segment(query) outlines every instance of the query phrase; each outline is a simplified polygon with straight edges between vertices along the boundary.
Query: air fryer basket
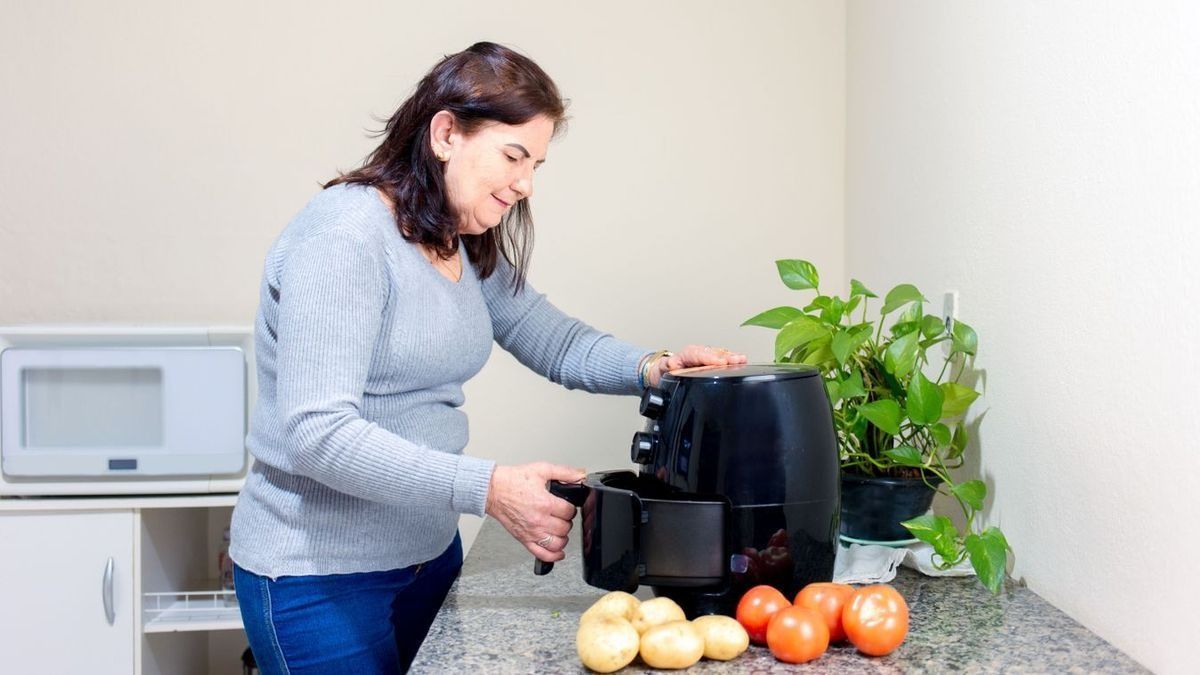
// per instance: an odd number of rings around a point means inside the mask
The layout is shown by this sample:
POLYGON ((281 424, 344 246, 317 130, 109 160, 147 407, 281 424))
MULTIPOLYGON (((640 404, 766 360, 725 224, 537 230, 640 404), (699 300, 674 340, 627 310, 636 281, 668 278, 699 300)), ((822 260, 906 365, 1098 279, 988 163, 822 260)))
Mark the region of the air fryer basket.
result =
MULTIPOLYGON (((633 592, 639 584, 683 588, 716 586, 727 582, 729 553, 727 526, 730 508, 729 502, 720 496, 688 494, 672 490, 657 480, 628 471, 607 471, 590 474, 582 485, 551 482, 550 490, 581 507, 580 539, 583 556, 583 577, 588 584, 605 589, 633 592)), ((534 570, 544 574, 552 564, 538 563, 534 570)))

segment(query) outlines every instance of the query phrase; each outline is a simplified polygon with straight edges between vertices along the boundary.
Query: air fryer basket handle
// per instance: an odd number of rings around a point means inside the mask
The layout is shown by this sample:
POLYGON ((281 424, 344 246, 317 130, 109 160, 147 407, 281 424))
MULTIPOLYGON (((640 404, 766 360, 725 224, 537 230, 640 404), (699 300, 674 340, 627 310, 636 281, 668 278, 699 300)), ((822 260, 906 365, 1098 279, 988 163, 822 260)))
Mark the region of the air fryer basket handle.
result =
MULTIPOLYGON (((577 508, 583 505, 590 490, 587 486, 579 483, 569 483, 555 480, 547 481, 547 489, 553 494, 571 503, 577 508)), ((545 562, 535 558, 534 575, 545 575, 553 569, 554 562, 545 562)))

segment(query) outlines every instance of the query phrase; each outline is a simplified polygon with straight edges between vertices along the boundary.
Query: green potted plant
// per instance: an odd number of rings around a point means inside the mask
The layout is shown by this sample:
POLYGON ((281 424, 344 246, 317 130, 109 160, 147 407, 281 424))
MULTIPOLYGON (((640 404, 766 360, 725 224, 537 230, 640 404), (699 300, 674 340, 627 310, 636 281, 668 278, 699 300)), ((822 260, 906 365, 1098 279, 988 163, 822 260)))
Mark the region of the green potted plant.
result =
POLYGON ((962 418, 980 394, 960 381, 977 351, 978 339, 974 329, 960 321, 944 322, 940 316, 924 314, 926 299, 913 284, 900 284, 887 293, 876 317, 871 317, 867 306, 879 297, 853 278, 847 298, 820 294, 818 270, 809 261, 789 259, 775 261, 783 283, 793 290, 812 290, 817 294, 803 309, 784 305, 757 314, 742 324, 777 329, 774 358, 777 363, 804 363, 820 368, 831 405, 841 459, 843 533, 879 520, 933 546, 935 564, 946 570, 967 558, 984 586, 998 593, 1006 571, 1008 545, 1000 529, 993 527, 983 528, 976 522, 988 489, 982 481, 955 478, 968 445, 968 431, 962 418), (936 491, 953 498, 960 505, 966 523, 961 533, 948 516, 926 514, 936 491), (894 508, 907 505, 911 512, 896 517, 894 508), (936 350, 940 350, 941 364, 929 363, 936 350))

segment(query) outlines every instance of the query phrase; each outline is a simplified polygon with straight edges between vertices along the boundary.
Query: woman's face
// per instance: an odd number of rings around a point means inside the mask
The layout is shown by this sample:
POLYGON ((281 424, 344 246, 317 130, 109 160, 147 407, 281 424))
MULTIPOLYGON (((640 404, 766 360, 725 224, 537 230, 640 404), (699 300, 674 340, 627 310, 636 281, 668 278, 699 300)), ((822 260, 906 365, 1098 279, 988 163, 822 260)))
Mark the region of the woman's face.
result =
POLYGON ((435 153, 441 152, 446 156, 445 179, 450 208, 459 220, 458 230, 460 234, 478 235, 499 224, 506 213, 519 201, 533 195, 533 171, 544 162, 554 128, 553 122, 548 117, 538 116, 521 125, 513 126, 495 122, 487 124, 468 136, 451 120, 441 130, 435 117, 432 141, 435 153))

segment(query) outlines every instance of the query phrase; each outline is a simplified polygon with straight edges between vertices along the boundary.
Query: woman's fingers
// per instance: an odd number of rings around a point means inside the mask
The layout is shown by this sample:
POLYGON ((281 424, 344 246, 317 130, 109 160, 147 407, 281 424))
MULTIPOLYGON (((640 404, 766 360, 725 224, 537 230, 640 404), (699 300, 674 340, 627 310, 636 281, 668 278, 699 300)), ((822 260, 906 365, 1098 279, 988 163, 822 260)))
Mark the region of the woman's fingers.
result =
POLYGON ((652 386, 658 386, 662 376, 668 372, 682 368, 704 366, 736 365, 745 364, 747 360, 746 355, 723 348, 692 344, 688 345, 670 356, 661 357, 654 363, 650 365, 646 373, 646 383, 652 386))
POLYGON ((550 562, 562 559, 575 512, 574 505, 550 493, 545 486, 548 480, 579 480, 585 475, 581 470, 545 463, 535 463, 521 466, 499 466, 494 470, 488 496, 487 513, 494 518, 517 540, 539 559, 550 562))
POLYGON ((526 549, 536 558, 545 562, 555 562, 560 561, 565 558, 565 554, 562 549, 565 545, 555 550, 551 550, 538 545, 535 543, 525 542, 526 549))
POLYGON ((538 530, 540 533, 539 539, 547 535, 551 535, 557 538, 566 538, 571 529, 572 521, 556 518, 551 518, 544 521, 540 526, 533 528, 538 530))
POLYGON ((558 519, 547 519, 536 524, 517 520, 510 520, 497 516, 497 521, 501 523, 514 539, 518 540, 533 554, 540 559, 549 562, 562 559, 562 553, 569 541, 568 534, 571 528, 571 522, 558 519))
POLYGON ((582 482, 586 477, 586 470, 579 468, 547 463, 538 463, 533 466, 538 466, 545 475, 546 480, 556 480, 564 482, 582 482))
POLYGON ((554 501, 549 505, 549 515, 557 519, 569 522, 574 516, 576 508, 572 503, 560 497, 553 496, 554 501))
POLYGON ((672 356, 668 361, 668 370, 673 370, 678 368, 711 365, 719 365, 742 364, 746 362, 746 355, 723 348, 704 345, 688 345, 672 356))

